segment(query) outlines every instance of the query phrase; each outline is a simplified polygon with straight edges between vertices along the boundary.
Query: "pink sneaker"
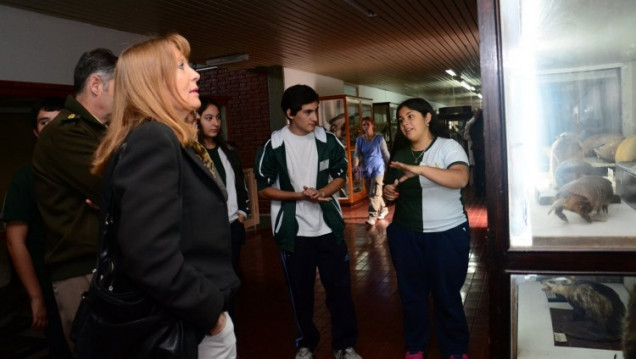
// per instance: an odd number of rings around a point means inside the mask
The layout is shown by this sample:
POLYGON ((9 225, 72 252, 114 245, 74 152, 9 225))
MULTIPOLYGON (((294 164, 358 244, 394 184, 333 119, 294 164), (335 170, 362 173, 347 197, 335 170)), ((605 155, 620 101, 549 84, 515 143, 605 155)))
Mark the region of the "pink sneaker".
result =
POLYGON ((420 351, 414 354, 411 354, 411 353, 407 351, 405 355, 405 359, 424 359, 423 352, 424 351, 420 351))

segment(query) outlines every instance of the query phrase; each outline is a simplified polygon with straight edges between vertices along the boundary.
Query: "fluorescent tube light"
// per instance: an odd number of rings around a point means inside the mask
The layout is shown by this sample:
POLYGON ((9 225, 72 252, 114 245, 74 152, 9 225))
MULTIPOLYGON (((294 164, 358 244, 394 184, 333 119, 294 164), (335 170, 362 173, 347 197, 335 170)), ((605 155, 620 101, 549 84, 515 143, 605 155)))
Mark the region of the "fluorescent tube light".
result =
POLYGON ((354 8, 368 17, 374 17, 378 15, 376 13, 360 4, 355 0, 344 0, 344 2, 345 2, 354 8))
POLYGON ((446 73, 453 77, 457 76, 457 75, 452 69, 448 69, 444 71, 446 72, 446 73))
POLYGON ((210 58, 205 61, 205 64, 209 66, 214 66, 233 63, 245 61, 249 60, 249 55, 244 53, 242 54, 234 54, 210 58))

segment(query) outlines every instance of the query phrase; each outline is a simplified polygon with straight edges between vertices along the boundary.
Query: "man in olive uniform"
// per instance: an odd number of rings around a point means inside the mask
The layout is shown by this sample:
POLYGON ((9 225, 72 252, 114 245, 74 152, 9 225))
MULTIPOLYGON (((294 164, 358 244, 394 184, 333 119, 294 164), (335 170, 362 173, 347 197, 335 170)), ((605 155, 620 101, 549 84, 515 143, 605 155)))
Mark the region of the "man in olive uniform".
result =
POLYGON ((33 164, 38 205, 46 230, 46 251, 45 260, 49 270, 65 336, 71 347, 70 332, 73 320, 81 299, 81 294, 88 289, 91 272, 95 265, 99 234, 98 213, 86 200, 98 205, 101 182, 99 178, 91 173, 93 154, 100 142, 111 116, 114 87, 113 76, 117 58, 109 49, 96 49, 83 54, 76 65, 74 73, 74 86, 75 96, 68 97, 60 114, 44 128, 34 149, 33 164))

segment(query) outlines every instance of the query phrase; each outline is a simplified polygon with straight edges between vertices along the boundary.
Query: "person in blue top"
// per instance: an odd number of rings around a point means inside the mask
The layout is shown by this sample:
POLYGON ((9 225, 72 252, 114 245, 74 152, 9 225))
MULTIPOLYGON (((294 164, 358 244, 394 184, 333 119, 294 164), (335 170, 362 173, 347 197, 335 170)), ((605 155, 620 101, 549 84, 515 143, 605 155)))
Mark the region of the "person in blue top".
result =
POLYGON ((375 134, 375 125, 372 117, 364 117, 361 124, 364 133, 356 138, 356 144, 353 159, 353 167, 355 172, 360 174, 365 180, 365 184, 369 201, 369 215, 366 223, 372 226, 376 224, 376 220, 383 220, 388 213, 388 209, 382 197, 382 191, 385 166, 389 159, 389 152, 383 136, 375 134))
POLYGON ((286 276, 299 333, 296 343, 297 348, 296 359, 312 359, 319 340, 319 332, 313 321, 314 299, 314 286, 317 267, 326 293, 326 303, 331 315, 332 329, 332 346, 336 359, 362 359, 354 350, 358 332, 354 306, 351 294, 350 263, 344 235, 344 221, 340 204, 334 196, 344 185, 348 165, 344 147, 334 134, 318 125, 319 96, 310 86, 296 85, 286 89, 282 97, 281 107, 289 122, 284 128, 273 132, 269 140, 258 150, 254 169, 260 197, 271 200, 271 213, 273 234, 281 253, 283 269, 286 276))
POLYGON ((395 211, 391 225, 387 227, 387 239, 397 276, 399 290, 403 307, 404 332, 406 348, 405 359, 422 359, 429 340, 429 294, 434 299, 434 321, 440 348, 445 358, 458 359, 467 359, 469 333, 460 293, 467 272, 470 244, 470 232, 466 213, 461 197, 461 189, 468 184, 469 166, 467 154, 460 144, 445 136, 443 127, 436 121, 433 107, 425 99, 415 98, 404 101, 397 109, 400 132, 397 134, 389 169, 385 178, 384 197, 390 201, 395 201, 395 211))

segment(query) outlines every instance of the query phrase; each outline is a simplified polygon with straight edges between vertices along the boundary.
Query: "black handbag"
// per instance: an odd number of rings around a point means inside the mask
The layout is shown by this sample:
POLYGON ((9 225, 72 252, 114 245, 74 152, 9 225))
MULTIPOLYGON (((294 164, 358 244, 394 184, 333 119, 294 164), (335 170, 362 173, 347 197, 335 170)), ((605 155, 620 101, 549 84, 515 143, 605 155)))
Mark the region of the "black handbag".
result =
MULTIPOLYGON (((101 231, 102 239, 96 267, 88 291, 84 293, 73 324, 72 336, 75 341, 75 357, 82 359, 149 358, 156 359, 197 358, 197 340, 192 329, 181 320, 174 316, 131 283, 121 269, 115 237, 116 233, 117 215, 112 192, 106 189, 103 203, 109 204, 107 208, 102 208, 103 219, 101 231)), ((107 184, 115 164, 109 164, 104 184, 107 184)))

